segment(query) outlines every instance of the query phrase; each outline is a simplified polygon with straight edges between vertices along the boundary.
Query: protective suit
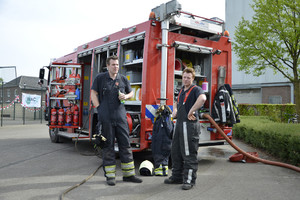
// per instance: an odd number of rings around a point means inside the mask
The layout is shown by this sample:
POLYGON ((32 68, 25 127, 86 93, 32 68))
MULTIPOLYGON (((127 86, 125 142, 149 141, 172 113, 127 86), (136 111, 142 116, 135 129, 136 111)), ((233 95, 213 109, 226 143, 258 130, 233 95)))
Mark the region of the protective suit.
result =
POLYGON ((116 174, 116 167, 115 152, 114 148, 115 144, 115 137, 117 140, 123 177, 129 177, 135 175, 135 168, 131 149, 129 139, 129 131, 127 122, 126 117, 126 112, 124 104, 122 104, 118 98, 119 92, 127 93, 131 92, 130 85, 125 77, 120 75, 114 80, 110 78, 108 72, 97 75, 92 88, 92 89, 98 92, 99 95, 100 105, 97 109, 98 111, 98 119, 102 125, 102 134, 106 139, 105 145, 102 150, 103 158, 103 166, 106 178, 115 178, 116 174))
POLYGON ((169 107, 167 106, 160 106, 162 107, 158 108, 157 115, 158 115, 156 119, 153 127, 152 140, 152 154, 154 161, 154 175, 159 176, 167 176, 168 174, 168 164, 171 150, 171 146, 173 130, 174 125, 171 119, 171 111, 169 107))
POLYGON ((188 119, 187 117, 189 109, 186 104, 193 105, 199 95, 204 92, 196 86, 194 86, 185 91, 181 90, 178 97, 177 110, 177 117, 172 144, 172 150, 171 154, 172 160, 172 178, 175 180, 181 181, 188 184, 195 185, 197 175, 198 165, 197 155, 199 139, 200 131, 200 125, 198 115, 194 114, 198 119, 194 121, 188 119))

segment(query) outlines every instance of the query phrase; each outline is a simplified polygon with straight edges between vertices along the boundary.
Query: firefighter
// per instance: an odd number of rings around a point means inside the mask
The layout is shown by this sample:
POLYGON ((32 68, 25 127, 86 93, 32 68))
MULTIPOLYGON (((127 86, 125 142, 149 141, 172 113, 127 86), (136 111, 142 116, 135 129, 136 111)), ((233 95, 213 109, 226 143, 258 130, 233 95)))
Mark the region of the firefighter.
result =
POLYGON ((135 169, 132 152, 130 148, 129 134, 129 130, 126 118, 126 112, 123 100, 129 99, 133 96, 133 92, 130 86, 130 84, 126 77, 118 73, 119 69, 118 57, 114 55, 107 58, 106 63, 108 71, 97 75, 93 83, 91 93, 92 104, 97 108, 98 116, 98 120, 102 126, 102 135, 107 139, 103 148, 102 147, 103 166, 104 172, 108 185, 113 186, 116 184, 115 177, 116 179, 116 164, 114 147, 115 141, 115 137, 118 144, 121 166, 123 177, 123 181, 128 182, 140 183, 143 181, 135 176, 135 169))
POLYGON ((172 143, 171 155, 172 161, 172 174, 169 178, 165 179, 164 183, 169 184, 183 184, 181 189, 187 190, 191 189, 195 185, 198 167, 197 155, 200 129, 198 110, 202 107, 206 100, 206 96, 201 88, 193 84, 195 76, 195 72, 193 68, 185 68, 182 75, 182 80, 183 86, 179 93, 177 100, 174 104, 174 108, 172 114, 173 118, 177 118, 172 143))

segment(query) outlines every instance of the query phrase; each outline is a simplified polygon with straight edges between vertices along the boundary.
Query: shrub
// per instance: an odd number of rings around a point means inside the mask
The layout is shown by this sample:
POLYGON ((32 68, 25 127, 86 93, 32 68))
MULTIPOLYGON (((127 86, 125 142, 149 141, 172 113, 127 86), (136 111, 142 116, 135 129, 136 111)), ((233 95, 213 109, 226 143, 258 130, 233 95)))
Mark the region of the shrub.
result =
POLYGON ((255 147, 265 150, 274 156, 286 162, 296 165, 300 166, 300 124, 292 124, 280 123, 272 121, 266 116, 241 116, 241 123, 237 124, 233 127, 234 137, 243 140, 247 143, 251 144, 255 147))
POLYGON ((296 110, 295 104, 241 104, 237 105, 239 106, 240 115, 247 116, 266 116, 273 121, 278 122, 287 122, 289 117, 289 114, 293 114, 297 111, 296 110))

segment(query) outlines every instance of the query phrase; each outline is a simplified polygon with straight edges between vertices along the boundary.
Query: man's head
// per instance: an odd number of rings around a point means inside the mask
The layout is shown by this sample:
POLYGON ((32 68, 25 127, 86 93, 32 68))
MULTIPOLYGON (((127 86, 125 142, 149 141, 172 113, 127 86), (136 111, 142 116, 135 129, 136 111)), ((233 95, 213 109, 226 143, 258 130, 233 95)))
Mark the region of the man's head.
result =
POLYGON ((186 67, 188 68, 185 68, 182 74, 182 81, 184 86, 189 87, 191 85, 192 85, 193 82, 195 78, 195 72, 193 68, 186 67))
POLYGON ((114 55, 109 57, 108 57, 106 61, 106 66, 107 64, 108 71, 111 76, 113 76, 117 74, 119 70, 119 67, 118 56, 114 55))

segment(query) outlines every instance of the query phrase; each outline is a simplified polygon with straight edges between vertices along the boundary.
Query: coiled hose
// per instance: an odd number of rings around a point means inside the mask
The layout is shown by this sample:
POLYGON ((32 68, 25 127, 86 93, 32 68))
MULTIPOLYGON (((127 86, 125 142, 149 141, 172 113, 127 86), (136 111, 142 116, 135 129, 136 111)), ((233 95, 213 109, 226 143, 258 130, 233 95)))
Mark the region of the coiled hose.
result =
POLYGON ((300 172, 300 168, 293 165, 288 164, 280 162, 272 161, 259 158, 252 155, 244 151, 237 146, 232 142, 218 125, 211 117, 209 114, 204 114, 202 115, 205 119, 206 118, 215 126, 217 130, 225 139, 230 145, 240 153, 249 158, 254 160, 258 162, 263 162, 261 163, 272 165, 288 168, 294 170, 298 172, 300 172))

